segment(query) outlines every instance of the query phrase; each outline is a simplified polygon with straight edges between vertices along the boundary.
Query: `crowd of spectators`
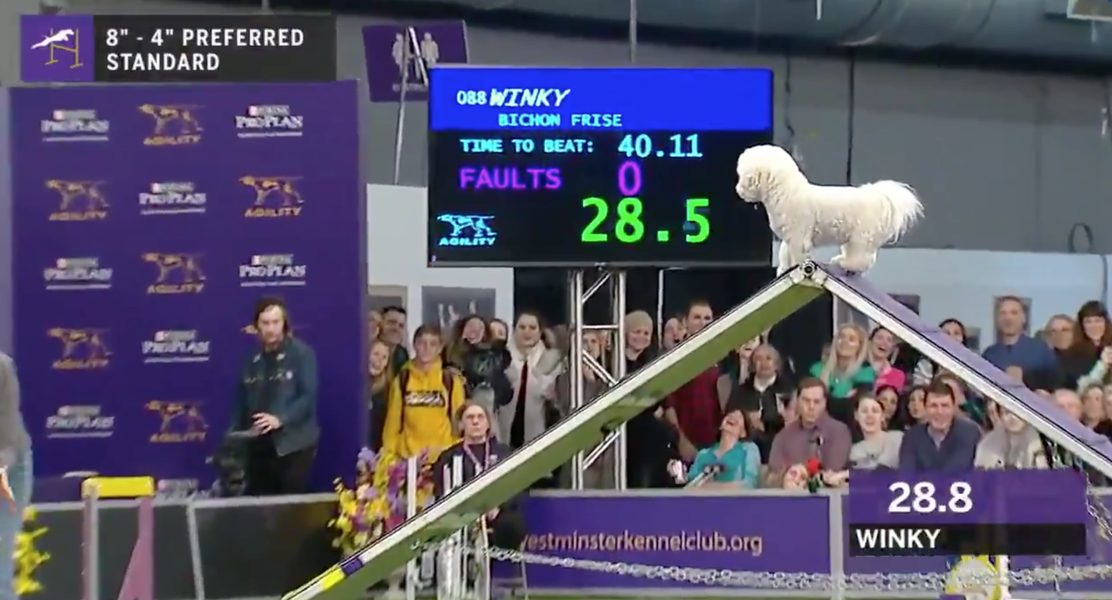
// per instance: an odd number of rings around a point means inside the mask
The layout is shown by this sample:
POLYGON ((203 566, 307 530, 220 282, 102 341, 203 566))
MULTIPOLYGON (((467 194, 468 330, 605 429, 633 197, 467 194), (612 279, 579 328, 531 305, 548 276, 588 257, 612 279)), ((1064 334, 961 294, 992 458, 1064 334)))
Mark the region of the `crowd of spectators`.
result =
MULTIPOLYGON (((627 487, 653 488, 689 485, 743 489, 763 487, 803 488, 814 483, 813 465, 817 462, 822 486, 845 486, 850 468, 957 472, 973 468, 1045 468, 1058 451, 1019 418, 970 389, 950 371, 926 358, 884 328, 841 324, 817 363, 798 365, 763 338, 750 340, 627 424, 627 487)), ((433 446, 448 447, 459 438, 457 413, 467 400, 487 411, 490 435, 513 450, 536 437, 571 410, 566 327, 548 328, 538 314, 522 311, 511 324, 473 314, 460 318, 448 332, 431 325, 417 326, 411 350, 405 346, 406 312, 393 306, 372 314, 373 347, 369 358, 371 445, 405 458, 433 446)), ((982 352, 986 359, 1096 432, 1112 436, 1112 330, 1105 305, 1095 301, 1084 304, 1075 316, 1055 315, 1036 336, 1028 336, 1028 314, 1020 298, 1004 297, 996 304, 997 341, 982 352)), ((711 322, 716 315, 708 302, 696 301, 658 328, 651 315, 639 310, 625 316, 625 373, 630 374, 711 322)), ((584 352, 604 366, 609 362, 611 335, 595 330, 584 333, 584 352)), ((584 474, 587 487, 613 488, 612 453, 607 453, 584 474)), ((587 400, 604 392, 608 384, 587 366, 580 369, 587 400)), ((965 326, 957 319, 946 319, 939 329, 958 343, 966 343, 965 326)), ((567 473, 558 470, 541 485, 567 486, 567 473)))

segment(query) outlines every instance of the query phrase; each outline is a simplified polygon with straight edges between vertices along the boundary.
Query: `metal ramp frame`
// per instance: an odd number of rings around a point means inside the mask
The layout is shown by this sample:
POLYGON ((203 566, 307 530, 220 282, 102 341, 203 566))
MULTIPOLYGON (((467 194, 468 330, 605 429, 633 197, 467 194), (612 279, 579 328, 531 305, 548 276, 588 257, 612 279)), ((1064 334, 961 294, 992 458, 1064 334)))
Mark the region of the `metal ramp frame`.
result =
POLYGON ((427 510, 298 589, 285 595, 282 600, 308 600, 325 594, 328 600, 360 600, 371 585, 383 580, 416 556, 424 544, 442 540, 524 489, 647 408, 744 343, 828 291, 923 352, 926 356, 968 382, 973 388, 1003 406, 1107 476, 1112 477, 1112 442, 1071 420, 1062 410, 1026 389, 972 351, 953 342, 936 327, 922 322, 918 316, 858 275, 810 261, 785 273, 739 306, 575 412, 548 431, 427 510))

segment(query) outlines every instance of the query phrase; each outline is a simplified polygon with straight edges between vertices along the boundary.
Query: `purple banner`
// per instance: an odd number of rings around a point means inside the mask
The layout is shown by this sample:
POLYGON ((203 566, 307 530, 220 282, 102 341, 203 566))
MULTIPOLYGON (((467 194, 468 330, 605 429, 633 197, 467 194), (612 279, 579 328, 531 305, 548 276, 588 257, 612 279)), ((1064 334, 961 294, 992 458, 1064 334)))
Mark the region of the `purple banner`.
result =
MULTIPOLYGON (((779 571, 829 573, 831 558, 829 550, 829 503, 825 497, 744 497, 667 495, 657 496, 540 496, 527 498, 524 509, 528 532, 524 551, 551 556, 648 565, 741 571, 779 571)), ((679 588, 698 584, 556 567, 528 565, 528 586, 537 589, 679 588)), ((504 574, 513 569, 507 565, 498 566, 504 574)))
POLYGON ((95 53, 96 41, 92 15, 21 15, 21 66, 20 77, 23 83, 68 82, 91 82, 95 80, 95 53))
POLYGON ((265 295, 283 296, 289 307, 294 330, 316 350, 319 369, 318 415, 322 431, 315 487, 326 490, 332 477, 345 475, 365 437, 362 358, 365 287, 364 206, 358 168, 357 93, 354 81, 319 85, 179 86, 15 89, 12 93, 16 354, 24 390, 26 419, 35 441, 37 473, 47 477, 82 469, 109 475, 140 475, 204 485, 214 475, 205 462, 226 431, 242 359, 256 348, 250 325, 255 301, 265 295))
POLYGON ((371 102, 397 102, 401 100, 402 80, 406 79, 406 100, 423 102, 428 100, 428 87, 427 70, 441 64, 467 64, 469 56, 466 28, 464 21, 449 21, 417 24, 389 25, 371 25, 363 28, 363 36, 369 93, 371 102))
POLYGON ((1085 475, 1071 469, 1047 470, 984 470, 966 472, 959 475, 902 472, 886 470, 853 471, 848 501, 849 523, 856 525, 897 524, 901 525, 994 523, 1001 524, 1042 524, 1081 523, 1087 520, 1085 475))

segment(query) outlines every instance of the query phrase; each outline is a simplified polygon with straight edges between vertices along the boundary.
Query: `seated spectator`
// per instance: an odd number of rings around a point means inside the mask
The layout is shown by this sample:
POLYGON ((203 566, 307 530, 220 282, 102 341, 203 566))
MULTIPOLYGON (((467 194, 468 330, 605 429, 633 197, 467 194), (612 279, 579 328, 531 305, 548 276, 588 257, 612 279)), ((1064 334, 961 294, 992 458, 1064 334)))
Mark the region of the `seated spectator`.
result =
POLYGON ((406 362, 391 383, 382 438, 383 449, 402 459, 416 456, 426 451, 437 453, 457 442, 457 430, 453 416, 463 403, 465 395, 465 382, 461 376, 453 374, 445 368, 441 358, 443 343, 440 328, 434 325, 421 325, 414 336, 414 358, 406 362))
POLYGON ((1112 423, 1109 419, 1105 409, 1103 389, 1098 385, 1092 385, 1083 390, 1082 399, 1083 417, 1082 422, 1089 428, 1102 435, 1112 438, 1112 423))
POLYGON ((705 474, 709 474, 709 480, 700 487, 726 489, 753 489, 757 488, 760 471, 760 459, 759 452, 755 444, 744 440, 746 432, 744 416, 740 410, 732 410, 723 417, 719 441, 709 447, 699 451, 687 474, 688 481, 692 481, 705 474))
POLYGON ((513 398, 508 404, 497 409, 496 414, 498 422, 495 437, 508 443, 515 450, 543 433, 549 425, 557 398, 555 385, 557 376, 562 372, 562 357, 558 351, 549 349, 542 340, 543 327, 539 316, 531 312, 522 312, 516 319, 512 337, 506 345, 512 359, 505 372, 513 390, 513 398))
MULTIPOLYGON (((1104 305, 1097 301, 1088 301, 1079 309, 1074 328, 1072 344, 1066 352, 1062 367, 1066 387, 1076 387, 1083 376, 1092 379, 1092 372, 1097 365, 1102 363, 1102 352, 1112 345, 1112 328, 1108 323, 1108 312, 1104 305)), ((1103 370, 1107 373, 1107 365, 1103 370)))
POLYGON ((730 353, 720 365, 720 375, 717 384, 718 396, 723 405, 728 400, 734 389, 751 377, 753 372, 752 356, 754 351, 762 342, 762 338, 758 337, 746 342, 735 351, 730 353))
POLYGON ((1083 422, 1083 407, 1081 399, 1076 391, 1064 387, 1054 391, 1052 397, 1056 404, 1072 418, 1080 422, 1083 422))
POLYGON ((1071 359, 1069 351, 1074 344, 1075 321, 1065 314, 1058 314, 1050 318, 1042 331, 1044 340, 1049 344, 1057 359, 1059 368, 1064 374, 1067 370, 1071 359))
POLYGON ((998 342, 988 347, 982 354, 985 359, 1002 370, 1012 367, 1017 367, 1022 370, 1025 382, 1032 388, 1031 382, 1053 381, 1052 387, 1056 385, 1061 376, 1056 355, 1047 344, 1026 335, 1027 317, 1025 305, 1019 298, 1011 296, 998 299, 996 309, 996 324, 998 335, 998 342))
POLYGON ((803 463, 791 465, 783 475, 781 487, 786 490, 802 491, 807 489, 807 482, 809 478, 807 468, 803 463))
POLYGON ((925 404, 927 386, 921 385, 916 385, 906 393, 906 405, 907 415, 906 417, 904 431, 913 426, 923 421, 926 415, 925 404))
POLYGON ((398 306, 389 306, 382 310, 383 320, 379 337, 391 347, 391 367, 394 373, 400 373, 402 368, 410 358, 409 352, 404 346, 406 331, 407 314, 405 308, 398 306))
POLYGON ((973 395, 964 383, 954 375, 945 372, 936 379, 950 387, 953 396, 961 413, 979 425, 984 425, 987 419, 983 401, 979 396, 973 395))
POLYGON ((1038 432, 1030 427, 1015 415, 1001 407, 997 407, 999 417, 998 426, 984 436, 977 445, 974 460, 974 467, 984 469, 1011 468, 1033 469, 1044 469, 1048 467, 1047 458, 1038 432))
POLYGON ((667 351, 673 348, 687 336, 687 332, 684 325, 684 316, 680 315, 668 319, 664 325, 661 337, 661 346, 662 350, 667 351))
MULTIPOLYGON (((912 384, 919 386, 928 386, 933 380, 937 376, 941 374, 938 366, 932 361, 923 357, 916 363, 912 377, 912 384)), ((967 338, 965 325, 960 321, 952 318, 943 321, 938 325, 941 331, 957 343, 965 347, 967 338)))
MULTIPOLYGON (((723 410, 717 394, 717 380, 720 373, 716 364, 706 370, 668 396, 665 406, 666 419, 675 429, 678 434, 678 449, 685 464, 693 462, 699 449, 706 448, 717 442, 719 425, 723 410)), ((713 320, 713 311, 706 301, 696 300, 690 304, 683 328, 689 336, 696 334, 713 320)))
POLYGON ((750 377, 734 388, 728 400, 727 407, 741 409, 747 418, 747 428, 750 432, 749 438, 760 450, 763 463, 767 463, 773 439, 784 427, 787 422, 793 390, 791 382, 782 375, 782 364, 780 355, 774 347, 766 344, 756 348, 752 355, 753 372, 750 377))
POLYGON ((787 472, 795 465, 802 464, 813 458, 818 459, 824 471, 838 472, 847 468, 852 441, 849 427, 826 413, 827 392, 825 383, 816 378, 804 378, 797 387, 793 404, 796 415, 773 440, 769 462, 769 484, 774 487, 779 487, 787 472))
POLYGON ((896 431, 887 431, 883 405, 874 397, 866 394, 857 396, 855 417, 863 438, 851 447, 849 458, 852 469, 874 469, 880 467, 895 469, 899 466, 899 454, 903 433, 896 431))
POLYGON ((977 445, 981 437, 981 430, 972 420, 959 417, 958 407, 951 388, 942 381, 935 381, 927 390, 925 402, 925 419, 923 423, 913 426, 906 431, 900 449, 899 469, 908 471, 957 473, 972 468, 977 445))
POLYGON ((508 339, 508 327, 506 323, 500 319, 495 318, 490 320, 488 327, 488 336, 493 341, 499 341, 506 342, 508 339))
MULTIPOLYGON (((461 482, 466 483, 510 454, 510 448, 490 436, 491 418, 485 407, 467 401, 460 408, 456 422, 460 441, 446 449, 439 457, 433 469, 435 496, 439 500, 447 494, 444 477, 446 471, 450 472, 458 456, 463 471, 461 482)), ((486 525, 489 529, 491 545, 500 548, 517 549, 525 538, 525 526, 516 497, 485 513, 486 525)))
POLYGON ((1081 390, 1090 387, 1103 385, 1109 377, 1110 371, 1110 367, 1112 367, 1112 346, 1106 346, 1100 350, 1098 358, 1087 373, 1078 378, 1077 383, 1077 389, 1081 390))
POLYGON ((896 340, 890 331, 882 327, 876 327, 869 336, 867 362, 875 374, 875 387, 890 386, 902 390, 907 380, 906 373, 894 367, 891 362, 891 358, 895 352, 896 340))
POLYGON ((906 407, 904 407, 900 397, 899 388, 887 385, 877 387, 875 394, 875 398, 881 405, 885 422, 885 429, 889 431, 901 431, 905 428, 906 414, 906 407))
POLYGON ((390 364, 390 346, 381 340, 376 340, 372 343, 368 361, 368 372, 370 397, 368 407, 369 422, 367 447, 377 453, 382 447, 382 438, 386 420, 387 409, 389 402, 390 385, 394 378, 390 364))
POLYGON ((827 410, 832 417, 847 424, 852 422, 852 404, 849 399, 853 390, 859 386, 866 386, 870 388, 875 384, 876 374, 866 362, 868 348, 865 331, 857 324, 845 324, 840 327, 834 341, 822 362, 816 363, 810 368, 810 375, 819 379, 826 385, 830 400, 827 410))

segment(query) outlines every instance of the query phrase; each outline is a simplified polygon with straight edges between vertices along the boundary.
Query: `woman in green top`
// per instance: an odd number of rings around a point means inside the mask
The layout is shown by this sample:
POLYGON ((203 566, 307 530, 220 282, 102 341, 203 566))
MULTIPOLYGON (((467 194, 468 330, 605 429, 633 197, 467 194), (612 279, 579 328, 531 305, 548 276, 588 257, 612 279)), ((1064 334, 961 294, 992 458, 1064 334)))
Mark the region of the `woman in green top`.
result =
POLYGON ((867 352, 867 332, 857 324, 843 324, 838 330, 834 340, 822 361, 811 366, 810 375, 821 379, 826 385, 829 399, 827 409, 828 414, 841 421, 848 423, 852 420, 852 406, 848 400, 856 388, 860 386, 872 387, 876 379, 876 374, 872 367, 866 364, 867 352))

